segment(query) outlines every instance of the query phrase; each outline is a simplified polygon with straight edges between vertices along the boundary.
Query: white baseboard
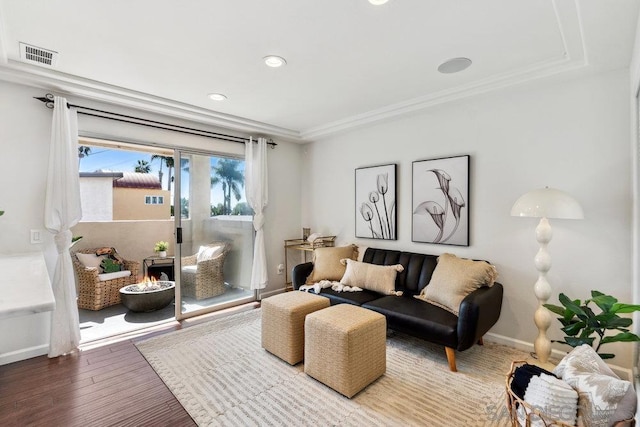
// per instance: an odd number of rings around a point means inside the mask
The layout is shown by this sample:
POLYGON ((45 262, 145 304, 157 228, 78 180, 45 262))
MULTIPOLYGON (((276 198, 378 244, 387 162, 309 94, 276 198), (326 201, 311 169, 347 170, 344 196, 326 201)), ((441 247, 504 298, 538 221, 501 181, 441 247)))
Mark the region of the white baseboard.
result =
MULTIPOLYGON (((489 332, 484 336, 484 340, 487 341, 512 347, 532 353, 534 352, 534 344, 528 342, 512 338, 489 332)), ((631 369, 630 369, 607 363, 607 364, 621 379, 625 379, 633 382, 633 374, 631 369)), ((556 349, 552 349, 551 359, 561 360, 567 353, 556 349)))
POLYGON ((266 292, 262 292, 259 294, 259 298, 260 300, 275 295, 286 292, 284 288, 280 288, 272 291, 266 292))
POLYGON ((0 365, 3 365, 43 355, 48 354, 49 346, 48 344, 42 344, 42 345, 21 349, 14 351, 6 353, 0 354, 0 365))

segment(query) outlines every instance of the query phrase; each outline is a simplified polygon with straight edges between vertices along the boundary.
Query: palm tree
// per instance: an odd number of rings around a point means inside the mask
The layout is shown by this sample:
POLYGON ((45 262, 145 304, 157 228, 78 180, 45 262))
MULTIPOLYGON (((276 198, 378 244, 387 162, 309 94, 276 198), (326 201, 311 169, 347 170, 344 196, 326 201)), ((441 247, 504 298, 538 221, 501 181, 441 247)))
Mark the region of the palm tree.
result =
POLYGON ((244 185, 244 177, 242 172, 237 169, 240 164, 240 160, 226 159, 219 159, 215 167, 212 168, 213 174, 211 178, 211 187, 221 182, 223 191, 223 213, 227 215, 232 214, 231 205, 231 196, 232 192, 237 202, 241 197, 240 190, 244 185))
POLYGON ((157 159, 160 159, 159 179, 162 184, 162 179, 163 175, 162 168, 165 164, 168 170, 167 190, 170 190, 172 179, 172 172, 174 165, 174 159, 172 156, 152 155, 151 158, 151 162, 157 159))
POLYGON ((78 150, 79 164, 82 159, 90 154, 91 150, 91 148, 87 146, 82 146, 82 145, 78 147, 78 150))
POLYGON ((138 160, 136 165, 134 171, 138 173, 149 173, 151 168, 150 163, 145 160, 138 160))

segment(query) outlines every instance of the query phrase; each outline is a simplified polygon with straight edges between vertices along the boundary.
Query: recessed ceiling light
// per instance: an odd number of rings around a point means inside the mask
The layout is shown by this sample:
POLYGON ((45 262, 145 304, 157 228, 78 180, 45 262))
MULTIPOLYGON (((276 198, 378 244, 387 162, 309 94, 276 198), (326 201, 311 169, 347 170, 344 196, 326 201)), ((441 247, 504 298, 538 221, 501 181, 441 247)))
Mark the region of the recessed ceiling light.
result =
POLYGON ((209 98, 215 101, 223 101, 227 99, 227 98, 224 94, 216 93, 212 93, 208 95, 209 98))
POLYGON ((286 61, 284 58, 277 56, 274 55, 270 55, 263 58, 266 65, 270 67, 276 68, 281 66, 286 65, 286 61))
POLYGON ((469 67, 473 63, 470 59, 462 57, 454 58, 444 62, 438 66, 438 71, 441 73, 454 73, 462 71, 469 67))
POLYGON ((384 4, 389 0, 369 0, 370 3, 374 5, 380 5, 384 4))

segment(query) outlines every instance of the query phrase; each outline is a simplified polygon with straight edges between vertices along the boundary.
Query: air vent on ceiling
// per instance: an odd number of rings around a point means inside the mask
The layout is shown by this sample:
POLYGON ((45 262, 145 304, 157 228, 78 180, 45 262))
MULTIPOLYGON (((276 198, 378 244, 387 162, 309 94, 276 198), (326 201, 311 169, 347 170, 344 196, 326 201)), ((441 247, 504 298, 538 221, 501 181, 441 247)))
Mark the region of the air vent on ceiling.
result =
POLYGON ((25 61, 35 63, 39 65, 51 66, 55 66, 57 61, 58 56, 58 52, 20 42, 20 55, 22 60, 25 61))

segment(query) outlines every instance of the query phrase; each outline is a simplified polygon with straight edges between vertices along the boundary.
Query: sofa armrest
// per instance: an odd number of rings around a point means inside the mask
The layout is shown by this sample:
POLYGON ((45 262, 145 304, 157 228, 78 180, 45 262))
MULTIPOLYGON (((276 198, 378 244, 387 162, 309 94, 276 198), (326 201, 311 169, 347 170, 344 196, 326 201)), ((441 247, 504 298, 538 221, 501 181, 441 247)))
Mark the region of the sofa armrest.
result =
POLYGON ((313 262, 306 262, 308 263, 299 264, 293 267, 291 274, 292 280, 292 285, 294 290, 298 290, 301 286, 305 284, 307 278, 311 273, 313 269, 313 262))
POLYGON ((458 340, 458 346, 457 350, 462 351, 471 347, 499 320, 503 297, 503 287, 500 283, 496 283, 491 287, 484 287, 476 290, 465 297, 460 306, 457 330, 458 340))

